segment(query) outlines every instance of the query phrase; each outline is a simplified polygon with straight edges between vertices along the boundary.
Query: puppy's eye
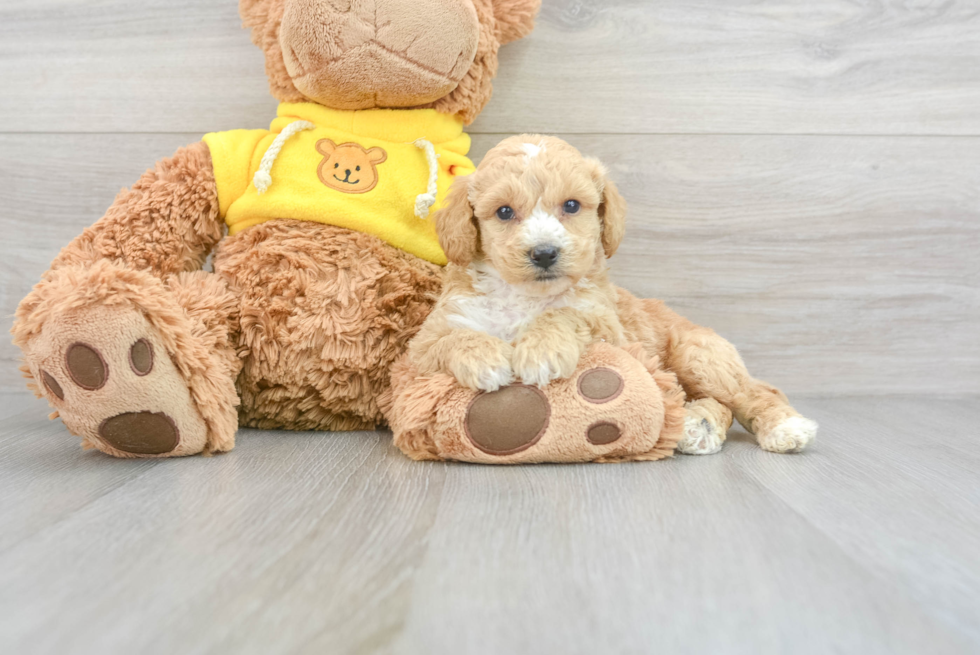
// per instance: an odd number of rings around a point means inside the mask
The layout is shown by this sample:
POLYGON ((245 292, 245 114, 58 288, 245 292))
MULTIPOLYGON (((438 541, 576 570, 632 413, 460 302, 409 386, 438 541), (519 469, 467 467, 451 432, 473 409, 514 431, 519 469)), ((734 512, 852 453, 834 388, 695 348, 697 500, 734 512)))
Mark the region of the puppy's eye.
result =
POLYGON ((515 214, 514 210, 508 206, 503 206, 498 209, 496 213, 498 218, 503 221, 508 221, 514 218, 515 214))
POLYGON ((563 204, 563 209, 566 214, 575 214, 579 212, 581 207, 580 203, 575 200, 568 200, 563 204))
POLYGON ((339 163, 335 163, 335 169, 339 168, 339 163))
POLYGON ((358 165, 355 170, 358 171, 362 170, 361 169, 360 165, 359 167, 358 165))

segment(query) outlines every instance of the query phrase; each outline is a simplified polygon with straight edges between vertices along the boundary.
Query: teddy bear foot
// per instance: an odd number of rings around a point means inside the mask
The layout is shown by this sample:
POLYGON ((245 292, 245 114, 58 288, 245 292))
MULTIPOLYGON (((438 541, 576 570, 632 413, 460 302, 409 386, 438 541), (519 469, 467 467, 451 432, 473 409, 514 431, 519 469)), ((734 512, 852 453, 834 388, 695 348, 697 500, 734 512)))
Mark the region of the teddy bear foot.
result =
POLYGON ((45 393, 67 427, 91 446, 117 457, 179 456, 200 453, 205 447, 208 428, 191 397, 190 389, 167 352, 160 335, 135 307, 99 305, 59 315, 46 324, 40 337, 33 343, 28 359, 30 368, 37 370, 45 393))
POLYGON ((229 312, 232 297, 220 279, 204 273, 182 274, 165 281, 104 262, 87 269, 58 270, 38 286, 21 306, 13 332, 25 355, 25 371, 38 394, 46 397, 70 431, 83 439, 83 445, 117 457, 169 457, 232 449, 237 428, 237 398, 233 382, 239 366, 234 350, 227 347, 229 312))
POLYGON ((409 367, 400 366, 393 372, 394 404, 389 417, 397 445, 408 455, 416 459, 446 459, 489 464, 515 464, 519 463, 651 460, 671 456, 681 432, 684 414, 683 394, 673 376, 658 370, 655 362, 644 363, 637 355, 602 343, 590 349, 571 378, 555 381, 542 390, 532 386, 512 385, 490 393, 478 393, 458 385, 451 377, 417 378, 409 367))

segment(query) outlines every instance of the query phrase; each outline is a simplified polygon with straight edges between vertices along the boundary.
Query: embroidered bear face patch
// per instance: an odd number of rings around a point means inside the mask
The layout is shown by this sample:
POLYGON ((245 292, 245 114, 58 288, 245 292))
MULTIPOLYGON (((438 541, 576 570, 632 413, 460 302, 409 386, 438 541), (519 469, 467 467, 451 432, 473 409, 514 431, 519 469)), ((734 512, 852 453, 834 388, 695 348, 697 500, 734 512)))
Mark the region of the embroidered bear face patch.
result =
POLYGON ((322 183, 331 188, 345 193, 358 194, 370 191, 378 184, 378 175, 377 166, 387 160, 387 154, 384 149, 377 147, 366 149, 355 143, 335 144, 331 139, 322 139, 316 143, 317 151, 325 157, 318 168, 318 176, 322 183))

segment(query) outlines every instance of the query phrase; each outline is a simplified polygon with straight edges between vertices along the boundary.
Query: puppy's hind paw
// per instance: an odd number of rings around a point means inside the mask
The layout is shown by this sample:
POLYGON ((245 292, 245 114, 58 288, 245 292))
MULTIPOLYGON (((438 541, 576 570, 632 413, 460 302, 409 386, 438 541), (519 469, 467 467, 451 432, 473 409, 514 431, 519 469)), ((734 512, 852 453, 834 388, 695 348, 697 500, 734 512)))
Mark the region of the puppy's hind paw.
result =
POLYGON ((796 416, 784 420, 771 430, 757 435, 758 442, 763 449, 777 453, 789 453, 802 451, 815 438, 818 428, 817 423, 804 417, 796 416))
POLYGON ((724 440, 715 427, 707 419, 689 415, 685 419, 683 436, 677 445, 677 450, 687 455, 710 455, 720 451, 724 440))

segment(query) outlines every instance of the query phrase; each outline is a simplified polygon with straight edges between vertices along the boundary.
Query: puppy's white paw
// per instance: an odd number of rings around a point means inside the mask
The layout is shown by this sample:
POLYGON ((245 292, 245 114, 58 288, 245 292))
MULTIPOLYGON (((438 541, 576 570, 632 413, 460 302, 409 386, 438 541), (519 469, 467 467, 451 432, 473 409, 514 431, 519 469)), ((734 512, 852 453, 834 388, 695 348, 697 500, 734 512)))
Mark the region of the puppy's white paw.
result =
POLYGON ((525 365, 516 371, 517 375, 523 383, 541 388, 545 387, 552 381, 561 377, 561 372, 557 365, 549 361, 543 361, 536 364, 529 364, 525 365))
POLYGON ((514 375, 509 363, 497 366, 489 366, 478 372, 476 383, 476 389, 481 391, 490 392, 496 391, 502 387, 510 384, 514 379, 514 375))
POLYGON ((706 419, 690 415, 685 418, 684 431, 682 438, 678 443, 677 448, 680 452, 690 455, 707 455, 719 452, 722 448, 723 440, 715 427, 706 419))
POLYGON ((512 349, 509 344, 486 335, 479 334, 464 339, 447 364, 448 372, 464 387, 478 391, 492 392, 513 382, 514 378, 513 370, 510 362, 512 349))
POLYGON ((495 361, 457 361, 450 364, 450 372, 457 381, 463 386, 474 390, 490 392, 496 391, 501 387, 510 384, 514 379, 514 375, 509 363, 501 357, 495 361))
POLYGON ((553 344, 548 344, 537 338, 526 338, 515 347, 512 363, 515 375, 525 384, 544 388, 551 382, 557 379, 570 377, 575 371, 582 353, 577 346, 564 344, 557 347, 553 344))
POLYGON ((792 417, 782 421, 771 431, 757 435, 758 442, 763 449, 778 453, 801 452, 816 436, 818 428, 817 422, 801 417, 792 417))

